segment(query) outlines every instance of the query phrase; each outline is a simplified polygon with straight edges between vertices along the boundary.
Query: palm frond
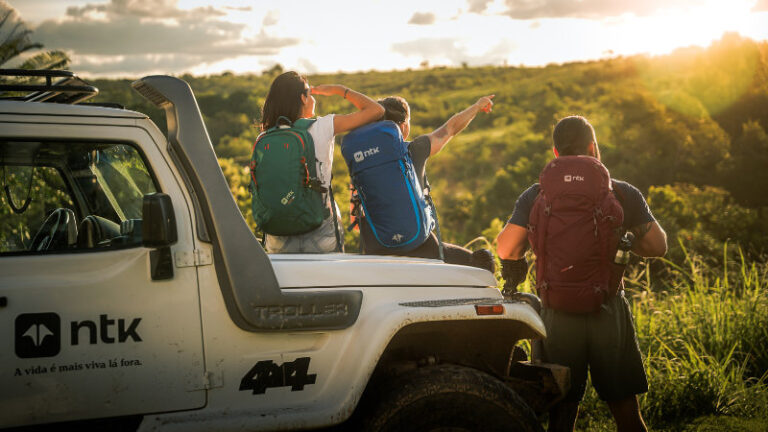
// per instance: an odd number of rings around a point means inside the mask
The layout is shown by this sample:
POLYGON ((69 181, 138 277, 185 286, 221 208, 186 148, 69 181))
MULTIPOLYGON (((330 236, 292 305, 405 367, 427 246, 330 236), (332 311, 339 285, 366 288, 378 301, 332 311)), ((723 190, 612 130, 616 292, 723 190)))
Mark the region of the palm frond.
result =
POLYGON ((0 30, 4 25, 11 17, 15 15, 15 9, 14 9, 4 1, 0 1, 0 15, 2 15, 2 18, 0 18, 0 30))
MULTIPOLYGON (((16 10, 5 1, 0 0, 0 67, 13 67, 25 69, 65 69, 71 60, 65 52, 59 50, 45 51, 37 53, 32 52, 42 49, 43 45, 32 40, 32 31, 21 18, 16 10)), ((29 82, 30 78, 13 78, 11 82, 29 82)))
POLYGON ((64 51, 56 50, 52 50, 39 53, 25 61, 20 66, 21 69, 43 69, 47 70, 56 69, 65 69, 70 62, 70 58, 64 51))

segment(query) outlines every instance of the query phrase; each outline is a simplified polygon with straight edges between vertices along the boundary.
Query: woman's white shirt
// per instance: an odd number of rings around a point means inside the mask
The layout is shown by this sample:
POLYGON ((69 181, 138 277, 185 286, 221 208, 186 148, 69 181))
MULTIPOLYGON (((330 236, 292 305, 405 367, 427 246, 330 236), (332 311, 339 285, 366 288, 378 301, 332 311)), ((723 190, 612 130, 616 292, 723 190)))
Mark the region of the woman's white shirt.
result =
POLYGON ((317 162, 317 171, 318 177, 323 186, 330 187, 330 183, 332 171, 332 164, 335 144, 334 133, 334 114, 330 114, 319 118, 307 129, 313 140, 317 162))

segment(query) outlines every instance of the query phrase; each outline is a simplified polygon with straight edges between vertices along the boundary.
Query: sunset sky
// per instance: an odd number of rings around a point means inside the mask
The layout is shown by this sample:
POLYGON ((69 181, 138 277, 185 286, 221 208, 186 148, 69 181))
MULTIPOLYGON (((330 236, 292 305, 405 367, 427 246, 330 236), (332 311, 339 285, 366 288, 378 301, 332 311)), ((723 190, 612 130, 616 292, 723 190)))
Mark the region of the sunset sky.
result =
POLYGON ((138 76, 152 73, 179 74, 189 72, 196 74, 261 72, 277 63, 303 73, 405 69, 418 67, 425 60, 430 65, 538 65, 644 53, 655 55, 692 45, 705 46, 730 31, 758 40, 768 39, 768 0, 337 0, 308 1, 300 0, 259 1, 247 0, 7 0, 35 32, 33 38, 43 43, 47 49, 61 49, 71 53, 72 69, 86 76, 138 76))

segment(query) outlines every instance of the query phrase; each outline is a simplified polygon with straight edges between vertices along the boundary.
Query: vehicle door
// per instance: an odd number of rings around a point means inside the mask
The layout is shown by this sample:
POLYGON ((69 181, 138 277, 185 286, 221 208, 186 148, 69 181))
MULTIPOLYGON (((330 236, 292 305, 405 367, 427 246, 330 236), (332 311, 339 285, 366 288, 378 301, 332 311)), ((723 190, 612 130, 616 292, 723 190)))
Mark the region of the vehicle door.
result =
POLYGON ((131 120, 117 125, 74 125, 57 118, 58 124, 4 122, 0 134, 0 321, 0 427, 198 408, 205 404, 203 347, 197 277, 195 266, 177 268, 172 262, 178 251, 190 256, 195 247, 187 198, 151 134, 131 120), (169 194, 173 202, 178 240, 169 250, 142 247, 142 196, 155 192, 169 194))

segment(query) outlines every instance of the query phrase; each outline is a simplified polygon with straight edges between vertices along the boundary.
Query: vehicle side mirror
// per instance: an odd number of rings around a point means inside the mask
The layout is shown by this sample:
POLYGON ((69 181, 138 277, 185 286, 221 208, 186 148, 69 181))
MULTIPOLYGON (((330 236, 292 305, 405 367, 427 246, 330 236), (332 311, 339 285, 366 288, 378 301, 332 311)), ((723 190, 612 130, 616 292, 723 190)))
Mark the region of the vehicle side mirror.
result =
POLYGON ((176 243, 178 239, 175 215, 170 197, 166 194, 162 193, 150 193, 143 196, 142 221, 142 243, 145 247, 152 248, 159 248, 171 246, 176 243))

